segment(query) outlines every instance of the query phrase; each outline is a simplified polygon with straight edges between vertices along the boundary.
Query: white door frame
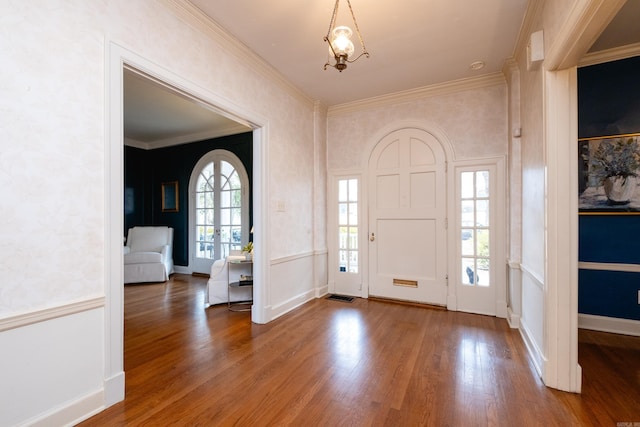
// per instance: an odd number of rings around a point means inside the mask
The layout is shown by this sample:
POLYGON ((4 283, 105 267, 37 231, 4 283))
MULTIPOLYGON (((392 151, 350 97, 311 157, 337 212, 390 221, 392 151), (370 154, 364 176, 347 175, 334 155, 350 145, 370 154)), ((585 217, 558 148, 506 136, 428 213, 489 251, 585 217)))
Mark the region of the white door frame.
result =
POLYGON ((269 285, 269 271, 267 262, 270 258, 266 241, 266 227, 269 215, 267 203, 269 198, 268 175, 268 120, 246 108, 242 108, 225 98, 210 92, 161 66, 107 39, 105 46, 105 174, 104 178, 105 192, 105 227, 104 234, 105 248, 104 271, 105 295, 105 321, 104 394, 105 408, 124 399, 124 367, 123 362, 124 340, 123 233, 124 166, 123 155, 124 133, 123 118, 123 69, 127 67, 180 92, 201 105, 253 129, 253 161, 254 241, 255 249, 253 274, 256 278, 252 311, 252 322, 265 323, 270 320, 267 299, 269 285))

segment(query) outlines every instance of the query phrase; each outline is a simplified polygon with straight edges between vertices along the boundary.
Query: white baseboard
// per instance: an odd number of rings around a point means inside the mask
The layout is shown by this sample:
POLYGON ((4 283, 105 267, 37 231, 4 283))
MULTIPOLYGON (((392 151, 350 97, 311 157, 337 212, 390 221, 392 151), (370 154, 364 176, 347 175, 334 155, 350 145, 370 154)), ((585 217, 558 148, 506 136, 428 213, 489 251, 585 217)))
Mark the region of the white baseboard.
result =
POLYGON ((103 390, 99 390, 79 398, 63 407, 58 407, 36 417, 28 420, 18 425, 22 426, 39 427, 60 426, 70 426, 75 425, 82 421, 87 419, 103 410, 104 398, 103 390))
POLYGON ((450 311, 457 311, 457 296, 455 295, 448 295, 447 298, 447 309, 450 311))
POLYGON ((283 315, 307 302, 316 298, 315 295, 315 290, 310 290, 290 299, 276 306, 271 306, 270 320, 273 320, 283 315))
POLYGON ((520 326, 520 315, 515 314, 511 309, 509 306, 507 309, 508 313, 507 314, 507 319, 509 326, 513 329, 518 329, 520 326))
POLYGON ((545 359, 544 355, 536 344, 534 339, 529 330, 524 322, 520 321, 520 325, 519 330, 524 342, 533 362, 535 368, 539 376, 543 378, 544 373, 545 359))
POLYGON ((316 288, 315 295, 316 298, 321 298, 329 293, 329 286, 327 285, 323 286, 321 286, 316 288))
POLYGON ((105 380, 105 407, 109 407, 125 399, 125 372, 120 372, 114 376, 105 380))
POLYGON ((190 274, 192 273, 191 269, 187 266, 175 266, 174 264, 174 273, 185 274, 190 274))
POLYGON ((507 318, 508 314, 508 309, 507 302, 503 300, 499 300, 496 304, 496 317, 503 318, 507 318))
POLYGON ((578 326, 579 328, 605 332, 635 336, 640 336, 640 321, 634 320, 592 315, 583 314, 578 314, 578 326))

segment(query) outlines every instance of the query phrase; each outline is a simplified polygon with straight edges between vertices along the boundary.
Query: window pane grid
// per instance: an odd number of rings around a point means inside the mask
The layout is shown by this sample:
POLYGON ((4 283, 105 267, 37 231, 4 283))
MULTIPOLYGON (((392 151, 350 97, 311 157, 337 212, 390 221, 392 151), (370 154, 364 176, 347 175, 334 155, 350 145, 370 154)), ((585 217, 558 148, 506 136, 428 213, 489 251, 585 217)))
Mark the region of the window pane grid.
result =
POLYGON ((201 171, 196 184, 196 238, 196 257, 213 259, 228 256, 231 250, 241 250, 241 224, 242 188, 240 178, 233 165, 223 160, 217 160, 206 165, 201 171), (216 207, 216 200, 220 202, 216 207))
POLYGON ((338 182, 338 261, 340 272, 358 273, 359 267, 359 254, 358 241, 359 237, 358 218, 358 179, 341 179, 338 182))
POLYGON ((461 276, 463 285, 474 286, 490 286, 490 214, 489 171, 485 171, 463 172, 460 175, 461 188, 460 195, 461 259, 461 276))

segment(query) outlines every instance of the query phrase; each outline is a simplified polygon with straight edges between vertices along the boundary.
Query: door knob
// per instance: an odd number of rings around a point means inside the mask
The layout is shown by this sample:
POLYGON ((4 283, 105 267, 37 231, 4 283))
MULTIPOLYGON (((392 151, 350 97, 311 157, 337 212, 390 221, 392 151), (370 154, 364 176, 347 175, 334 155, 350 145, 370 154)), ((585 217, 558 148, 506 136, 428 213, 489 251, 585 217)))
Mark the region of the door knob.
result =
POLYGON ((375 241, 375 233, 371 233, 370 240, 371 242, 375 241))

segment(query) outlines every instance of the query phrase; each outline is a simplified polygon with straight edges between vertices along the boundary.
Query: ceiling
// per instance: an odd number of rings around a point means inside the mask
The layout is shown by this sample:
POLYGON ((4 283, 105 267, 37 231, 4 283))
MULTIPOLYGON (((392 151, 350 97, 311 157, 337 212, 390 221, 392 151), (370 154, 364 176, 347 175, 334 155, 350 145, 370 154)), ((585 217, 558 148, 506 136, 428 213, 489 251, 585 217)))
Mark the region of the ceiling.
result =
MULTIPOLYGON (((323 38, 327 32, 334 5, 334 0, 237 0, 225 2, 213 2, 209 0, 188 0, 278 71, 293 85, 310 98, 332 106, 396 92, 501 71, 506 59, 512 56, 527 7, 527 0, 412 0, 380 1, 350 0, 370 58, 362 57, 342 72, 330 67, 322 69, 328 58, 328 47, 323 38), (469 66, 476 61, 483 61, 484 67, 477 71, 469 66)), ((125 143, 143 148, 154 148, 244 132, 250 129, 229 120, 160 85, 130 71, 125 73, 125 143)), ((603 50, 640 41, 640 32, 632 30, 640 18, 640 1, 630 0, 623 8, 608 28, 595 43, 592 50, 603 50)), ((341 0, 337 23, 353 26, 346 0, 341 0)), ((360 47, 355 33, 356 56, 360 47)))

